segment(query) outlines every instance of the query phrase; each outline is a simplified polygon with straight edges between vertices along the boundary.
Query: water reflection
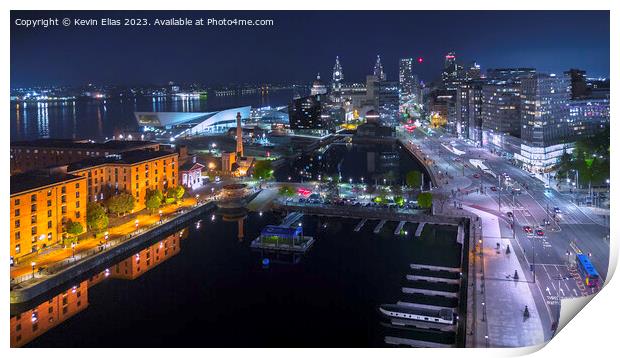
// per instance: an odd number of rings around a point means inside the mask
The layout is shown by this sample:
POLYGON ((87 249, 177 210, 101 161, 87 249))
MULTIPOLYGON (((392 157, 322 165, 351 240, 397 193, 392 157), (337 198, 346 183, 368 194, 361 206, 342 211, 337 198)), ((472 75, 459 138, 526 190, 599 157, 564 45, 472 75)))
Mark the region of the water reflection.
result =
POLYGON ((141 276, 179 253, 181 239, 187 237, 189 230, 183 229, 168 237, 139 251, 108 268, 79 283, 31 309, 25 310, 10 317, 10 347, 21 347, 85 309, 88 305, 88 289, 100 283, 109 278, 127 280, 133 280, 141 276))
POLYGON ((231 96, 209 96, 205 98, 160 97, 154 96, 135 97, 128 100, 119 97, 104 99, 79 98, 71 101, 28 102, 11 102, 11 106, 15 106, 15 111, 11 110, 11 137, 12 141, 33 139, 52 136, 58 138, 89 138, 102 140, 106 137, 112 137, 115 130, 133 131, 138 129, 133 112, 140 111, 173 112, 177 111, 192 112, 210 112, 240 106, 286 105, 293 98, 293 92, 289 90, 283 90, 261 95, 257 93, 231 96), (29 110, 28 106, 37 107, 36 110, 29 110), (54 109, 49 114, 47 109, 54 109))

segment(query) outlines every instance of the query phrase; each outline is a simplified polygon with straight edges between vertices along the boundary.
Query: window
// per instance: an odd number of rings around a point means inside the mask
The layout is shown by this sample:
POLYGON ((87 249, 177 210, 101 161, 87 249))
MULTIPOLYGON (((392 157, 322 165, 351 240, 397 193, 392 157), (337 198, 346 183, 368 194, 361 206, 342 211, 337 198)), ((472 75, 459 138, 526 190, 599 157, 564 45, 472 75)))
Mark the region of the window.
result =
POLYGON ((64 194, 66 193, 66 186, 62 186, 61 189, 61 193, 64 194))
POLYGON ((79 198, 80 196, 80 192, 78 191, 76 191, 76 198, 79 198))
POLYGON ((17 324, 15 328, 16 333, 17 332, 21 331, 21 324, 17 324))
POLYGON ((52 228, 52 221, 48 221, 47 226, 49 228, 47 229, 52 228))
POLYGON ((80 206, 80 202, 78 201, 76 201, 76 208, 79 208, 80 206))
POLYGON ((36 224, 37 221, 36 216, 37 215, 33 215, 32 217, 31 215, 31 224, 36 224))
POLYGON ((51 313, 49 314, 53 313, 53 307, 49 307, 48 309, 48 313, 51 313))
POLYGON ((16 206, 20 205, 20 199, 15 199, 14 203, 15 203, 16 206))
POLYGON ((31 210, 32 212, 36 212, 37 208, 36 204, 32 204, 31 206, 31 210))
POLYGON ((16 216, 16 217, 20 215, 20 209, 15 209, 15 213, 14 216, 16 216))
POLYGON ((18 232, 15 232, 14 237, 15 237, 15 241, 19 241, 21 237, 21 235, 20 231, 16 231, 18 232))
POLYGON ((31 227, 31 233, 32 235, 36 235, 37 233, 37 228, 38 227, 35 226, 31 227))
POLYGON ((66 206, 62 206, 61 211, 62 214, 66 214, 67 212, 66 206))
POLYGON ((52 209, 48 210, 47 215, 48 217, 52 217, 52 210, 50 210, 52 209))
POLYGON ((36 202, 37 198, 36 194, 32 194, 31 197, 31 202, 36 202))
POLYGON ((50 207, 52 206, 52 201, 51 200, 47 200, 47 206, 50 207))
POLYGON ((75 217, 78 218, 80 218, 81 214, 80 215, 80 211, 76 211, 75 213, 75 217))
POLYGON ((75 186, 76 189, 79 189, 80 185, 79 183, 76 183, 75 186))
POLYGON ((50 189, 49 191, 48 189, 47 194, 48 197, 52 195, 52 191, 50 189))
POLYGON ((19 228, 20 226, 20 220, 18 219, 19 220, 15 220, 15 228, 19 228))
POLYGON ((15 253, 18 254, 20 253, 21 249, 21 248, 20 244, 16 244, 15 247, 15 253))

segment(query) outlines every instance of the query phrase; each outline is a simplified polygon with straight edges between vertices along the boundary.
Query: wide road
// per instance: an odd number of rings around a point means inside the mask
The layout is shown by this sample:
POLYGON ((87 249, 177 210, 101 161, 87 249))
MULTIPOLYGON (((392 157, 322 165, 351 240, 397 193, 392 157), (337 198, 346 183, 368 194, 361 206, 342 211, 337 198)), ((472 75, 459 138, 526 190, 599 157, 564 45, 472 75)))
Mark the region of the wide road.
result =
POLYGON ((455 193, 450 205, 455 201, 474 206, 502 217, 502 236, 509 237, 514 236, 524 254, 526 265, 533 269, 539 287, 547 306, 557 305, 557 298, 581 296, 592 293, 592 289, 585 287, 573 266, 575 254, 580 252, 591 255, 590 259, 603 279, 607 277, 610 250, 609 241, 605 239, 609 232, 609 228, 598 223, 602 222, 589 216, 571 201, 570 197, 545 186, 544 182, 514 164, 509 160, 482 148, 478 148, 465 141, 443 134, 439 131, 429 135, 423 129, 407 134, 428 151, 451 163, 447 173, 456 179, 460 176, 464 176, 471 180, 462 181, 471 185, 460 188, 461 193, 455 193), (523 226, 529 226, 534 230, 540 226, 543 230, 545 235, 528 234, 523 230, 523 226), (472 159, 483 163, 493 174, 483 172, 472 164, 472 159), (499 175, 506 173, 511 179, 507 185, 503 180, 500 187, 499 175), (463 195, 467 191, 474 192, 482 187, 484 195, 463 195), (514 213, 514 233, 511 228, 512 220, 506 212, 514 213), (554 213, 556 207, 560 210, 559 214, 554 213), (551 224, 545 225, 546 219, 551 224))

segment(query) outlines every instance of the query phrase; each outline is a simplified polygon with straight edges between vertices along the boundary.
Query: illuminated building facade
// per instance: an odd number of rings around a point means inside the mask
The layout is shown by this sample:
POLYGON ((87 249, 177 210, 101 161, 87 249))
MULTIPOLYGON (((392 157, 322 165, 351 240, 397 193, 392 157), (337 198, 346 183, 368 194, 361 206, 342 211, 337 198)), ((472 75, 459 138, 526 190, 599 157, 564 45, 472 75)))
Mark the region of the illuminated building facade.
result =
POLYGON ((610 103, 609 99, 603 98, 596 98, 594 99, 583 99, 570 101, 569 116, 569 137, 576 138, 584 136, 591 136, 605 129, 610 123, 610 103))
POLYGON ((74 162, 86 159, 120 153, 135 150, 160 150, 159 143, 146 141, 122 140, 112 140, 101 143, 96 143, 92 141, 86 140, 52 139, 39 139, 33 141, 11 142, 10 156, 11 174, 15 174, 48 167, 68 164, 74 162))
POLYGON ((51 245, 61 242, 66 233, 65 223, 69 220, 81 223, 84 229, 86 228, 86 217, 87 187, 85 178, 64 173, 43 173, 32 172, 10 176, 10 256, 17 261, 22 257, 51 245))
POLYGON ((324 115, 322 100, 324 100, 324 95, 312 95, 293 100, 289 108, 289 112, 290 128, 294 130, 328 130, 333 128, 329 116, 324 115))
POLYGON ((321 74, 317 74, 317 76, 311 88, 311 96, 327 94, 327 89, 326 87, 321 80, 320 75, 321 74))
POLYGON ((500 133, 505 133, 517 137, 521 137, 521 87, 520 82, 514 81, 493 81, 482 86, 482 95, 483 99, 482 108, 482 129, 500 133))
POLYGON ((178 153, 163 151, 134 151, 70 164, 66 169, 69 174, 77 175, 87 179, 87 195, 88 201, 95 201, 105 200, 110 196, 120 192, 126 192, 132 194, 136 200, 135 210, 139 210, 145 207, 146 195, 147 190, 154 190, 158 189, 163 191, 178 185, 178 153))

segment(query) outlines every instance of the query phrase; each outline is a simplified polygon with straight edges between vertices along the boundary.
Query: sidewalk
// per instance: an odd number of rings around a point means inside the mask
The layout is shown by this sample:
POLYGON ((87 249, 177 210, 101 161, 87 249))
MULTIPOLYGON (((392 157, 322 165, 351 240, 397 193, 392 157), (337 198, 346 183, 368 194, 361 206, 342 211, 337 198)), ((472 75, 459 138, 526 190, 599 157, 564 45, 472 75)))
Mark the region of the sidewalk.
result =
MULTIPOLYGON (((476 289, 482 293, 481 302, 477 303, 479 313, 477 319, 476 342, 478 347, 522 347, 544 343, 543 327, 536 306, 530 285, 534 285, 525 281, 527 276, 523 271, 515 253, 516 248, 509 237, 501 237, 500 225, 496 216, 465 205, 463 209, 481 217, 483 238, 482 243, 483 249, 482 256, 484 264, 483 273, 479 275, 479 285, 476 289), (525 320, 523 313, 527 304, 531 316, 525 320), (516 269, 519 277, 518 281, 512 278, 516 269), (506 254, 506 245, 510 245, 511 254, 506 254), (498 254, 496 248, 497 243, 501 244, 498 254)), ((475 254, 479 255, 479 247, 475 254)))
MULTIPOLYGON (((31 261, 35 263, 35 270, 40 277, 38 270, 73 257, 74 251, 69 247, 63 249, 61 246, 56 249, 48 251, 44 253, 36 255, 12 267, 10 271, 11 279, 29 279, 32 275, 31 261)), ((108 228, 109 235, 108 240, 112 241, 125 236, 143 228, 156 224, 160 219, 159 213, 149 214, 146 212, 138 215, 134 219, 117 226, 108 228), (138 220, 137 228, 135 220, 138 220)), ((93 238, 89 232, 85 239, 80 240, 75 249, 75 257, 82 256, 82 253, 88 252, 100 246, 102 242, 105 242, 105 238, 101 237, 93 238)), ((163 219, 175 214, 178 209, 186 208, 195 205, 196 199, 192 197, 183 199, 183 202, 179 205, 172 204, 161 208, 163 219)))

